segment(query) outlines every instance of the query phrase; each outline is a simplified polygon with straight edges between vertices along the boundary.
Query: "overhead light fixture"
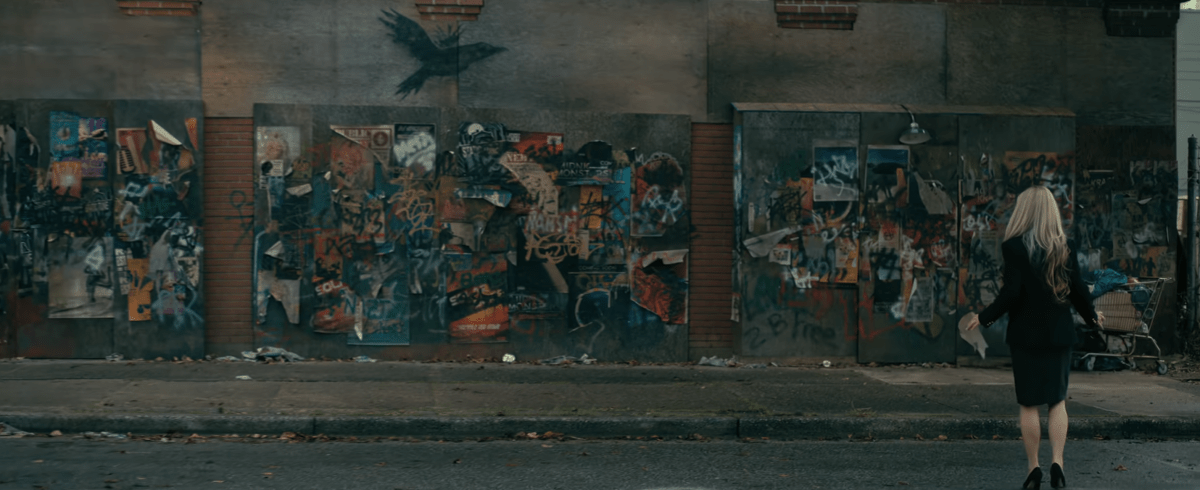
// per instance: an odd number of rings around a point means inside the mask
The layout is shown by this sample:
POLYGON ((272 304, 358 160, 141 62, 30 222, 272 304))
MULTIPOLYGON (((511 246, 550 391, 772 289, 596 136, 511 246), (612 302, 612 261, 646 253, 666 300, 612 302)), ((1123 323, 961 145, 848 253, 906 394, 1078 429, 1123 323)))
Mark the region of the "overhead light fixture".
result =
POLYGON ((919 127, 912 112, 906 107, 902 105, 909 114, 911 119, 910 127, 902 132, 899 137, 900 142, 907 145, 915 145, 924 143, 929 141, 932 137, 928 131, 919 127))

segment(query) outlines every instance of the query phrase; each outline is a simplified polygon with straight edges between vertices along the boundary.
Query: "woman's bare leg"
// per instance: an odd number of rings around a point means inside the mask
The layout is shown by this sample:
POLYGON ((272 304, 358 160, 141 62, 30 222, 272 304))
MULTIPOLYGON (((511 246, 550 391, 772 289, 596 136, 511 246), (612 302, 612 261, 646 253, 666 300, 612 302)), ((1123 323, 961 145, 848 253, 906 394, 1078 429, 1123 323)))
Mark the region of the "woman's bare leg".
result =
POLYGON ((1060 467, 1065 466, 1063 456, 1068 427, 1068 416, 1065 405, 1065 401, 1061 401, 1057 404, 1050 407, 1048 416, 1049 422, 1048 432, 1052 447, 1052 463, 1058 463, 1060 467))
POLYGON ((1039 465, 1038 459, 1041 431, 1038 406, 1022 406, 1020 408, 1020 424, 1023 442, 1028 462, 1028 466, 1027 471, 1031 471, 1039 465))

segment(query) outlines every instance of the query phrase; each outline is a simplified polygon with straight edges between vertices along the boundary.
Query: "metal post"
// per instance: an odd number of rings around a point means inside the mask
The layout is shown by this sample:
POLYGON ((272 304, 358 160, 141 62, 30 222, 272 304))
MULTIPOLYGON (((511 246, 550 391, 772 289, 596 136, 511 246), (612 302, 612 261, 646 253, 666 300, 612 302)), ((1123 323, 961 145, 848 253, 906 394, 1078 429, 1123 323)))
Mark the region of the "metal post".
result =
POLYGON ((1198 216, 1197 198, 1200 194, 1200 183, 1197 179, 1198 164, 1197 159, 1197 139, 1194 135, 1188 139, 1188 168, 1187 172, 1188 194, 1185 229, 1187 238, 1186 244, 1187 248, 1188 282, 1188 325, 1185 333, 1189 336, 1194 333, 1197 327, 1197 311, 1200 307, 1200 299, 1197 295, 1200 290, 1197 283, 1200 278, 1198 273, 1197 252, 1196 220, 1198 216))

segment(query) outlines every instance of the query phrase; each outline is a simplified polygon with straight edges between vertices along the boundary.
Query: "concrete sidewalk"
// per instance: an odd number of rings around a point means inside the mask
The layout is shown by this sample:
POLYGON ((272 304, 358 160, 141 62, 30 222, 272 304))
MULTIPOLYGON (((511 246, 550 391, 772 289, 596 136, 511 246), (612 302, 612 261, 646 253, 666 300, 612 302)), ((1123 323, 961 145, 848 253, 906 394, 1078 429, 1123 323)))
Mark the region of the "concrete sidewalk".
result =
MULTIPOLYGON (((258 363, 242 362, 140 362, 0 360, 0 421, 31 432, 238 433, 278 434, 287 431, 309 434, 454 438, 509 437, 520 432, 555 432, 580 437, 675 436, 809 438, 992 437, 1018 437, 1011 373, 1006 369, 937 367, 725 368, 690 365, 660 366, 598 365, 545 366, 495 363, 341 362, 258 363)), ((1072 373, 1069 406, 1074 437, 1200 438, 1200 385, 1137 372, 1072 373)))

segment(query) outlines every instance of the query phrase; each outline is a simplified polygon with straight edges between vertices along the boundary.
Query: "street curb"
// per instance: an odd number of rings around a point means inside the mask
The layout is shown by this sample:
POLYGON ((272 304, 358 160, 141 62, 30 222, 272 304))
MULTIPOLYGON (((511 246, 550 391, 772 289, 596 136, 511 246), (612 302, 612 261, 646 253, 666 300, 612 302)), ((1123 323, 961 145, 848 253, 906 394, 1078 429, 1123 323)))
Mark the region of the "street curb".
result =
MULTIPOLYGON (((237 416, 233 415, 73 414, 0 413, 0 422, 34 433, 47 433, 57 430, 67 433, 98 432, 149 434, 173 433, 224 434, 279 434, 286 432, 340 436, 426 437, 443 439, 506 438, 522 432, 554 432, 583 438, 670 437, 699 435, 714 438, 744 438, 780 440, 811 439, 892 439, 921 437, 928 440, 943 436, 949 439, 992 439, 994 435, 1009 439, 1021 436, 1016 418, 794 417, 467 417, 237 416)), ((1160 417, 1152 418, 1078 417, 1071 420, 1070 434, 1076 438, 1105 437, 1123 439, 1136 438, 1187 439, 1200 438, 1200 418, 1160 417)))
POLYGON ((0 415, 0 421, 25 431, 37 433, 46 433, 58 430, 65 433, 80 432, 98 432, 105 431, 117 433, 159 434, 172 432, 218 434, 239 433, 272 433, 293 432, 310 433, 313 426, 313 417, 283 416, 228 416, 159 414, 145 415, 123 414, 61 414, 5 413, 0 415))
POLYGON ((315 432, 331 435, 372 435, 453 438, 510 437, 521 432, 541 433, 549 431, 580 437, 598 438, 655 435, 663 437, 686 436, 700 434, 709 437, 738 437, 738 418, 651 417, 603 418, 563 417, 315 417, 315 432))

